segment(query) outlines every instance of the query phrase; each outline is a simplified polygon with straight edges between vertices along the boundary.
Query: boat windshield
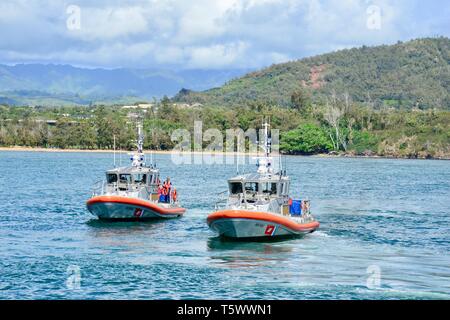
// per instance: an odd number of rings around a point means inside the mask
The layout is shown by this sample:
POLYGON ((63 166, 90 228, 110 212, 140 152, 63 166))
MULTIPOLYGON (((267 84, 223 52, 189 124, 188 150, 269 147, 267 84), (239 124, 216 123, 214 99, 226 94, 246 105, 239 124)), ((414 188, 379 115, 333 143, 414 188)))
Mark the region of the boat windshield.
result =
POLYGON ((257 193, 259 188, 258 187, 258 183, 254 182, 247 182, 249 183, 245 183, 245 191, 249 193, 257 193))
POLYGON ((131 184, 131 175, 129 174, 120 174, 119 177, 120 183, 131 184))
POLYGON ((116 183, 118 180, 118 178, 116 174, 107 174, 107 183, 109 184, 116 183))
MULTIPOLYGON (((147 180, 147 175, 145 174, 119 174, 119 182, 123 184, 133 184, 131 183, 138 184, 146 184, 147 180)), ((114 181, 112 177, 111 180, 111 182, 115 182, 118 180, 114 181)), ((108 178, 108 183, 110 183, 109 180, 108 178)))
POLYGON ((133 179, 134 183, 139 184, 146 184, 147 179, 147 175, 145 174, 133 174, 133 179))
POLYGON ((243 192, 242 187, 242 183, 240 182, 234 182, 230 183, 230 193, 234 195, 237 194, 239 194, 243 192))
POLYGON ((272 183, 268 182, 264 183, 261 183, 261 189, 263 194, 276 195, 277 193, 277 183, 271 182, 272 183))
MULTIPOLYGON (((265 195, 276 195, 278 187, 276 182, 265 182, 261 183, 255 182, 247 182, 243 185, 245 185, 245 190, 247 194, 256 194, 260 192, 261 193, 265 195)), ((233 195, 243 193, 242 184, 241 182, 232 182, 228 185, 230 185, 230 193, 233 195)))

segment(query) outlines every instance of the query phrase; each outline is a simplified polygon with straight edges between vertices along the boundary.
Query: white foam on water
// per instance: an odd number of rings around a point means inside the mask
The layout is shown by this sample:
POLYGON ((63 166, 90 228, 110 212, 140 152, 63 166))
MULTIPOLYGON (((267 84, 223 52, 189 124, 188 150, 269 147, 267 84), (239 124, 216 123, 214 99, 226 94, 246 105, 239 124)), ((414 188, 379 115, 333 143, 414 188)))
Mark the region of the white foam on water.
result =
POLYGON ((308 236, 322 237, 327 238, 333 237, 332 236, 323 231, 314 231, 313 233, 308 236))

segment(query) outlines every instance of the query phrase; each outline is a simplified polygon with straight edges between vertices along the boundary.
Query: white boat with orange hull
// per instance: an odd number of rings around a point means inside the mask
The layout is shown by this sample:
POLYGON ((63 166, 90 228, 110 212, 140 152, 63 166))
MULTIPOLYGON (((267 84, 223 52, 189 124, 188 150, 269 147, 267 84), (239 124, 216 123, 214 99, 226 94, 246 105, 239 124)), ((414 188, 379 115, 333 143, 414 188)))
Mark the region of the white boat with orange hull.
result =
POLYGON ((319 222, 313 220, 307 221, 300 219, 284 217, 278 214, 267 212, 259 212, 243 210, 221 210, 209 215, 207 221, 210 228, 216 231, 222 236, 230 238, 256 238, 279 237, 301 236, 312 232, 319 227, 319 222))
POLYGON ((110 220, 141 220, 174 218, 182 216, 186 210, 179 205, 171 183, 167 182, 167 187, 166 194, 163 198, 157 188, 160 186, 159 170, 152 163, 149 167, 144 162, 145 157, 142 149, 143 145, 142 124, 138 123, 138 148, 137 152, 131 154, 131 160, 132 162, 130 166, 111 169, 106 172, 106 180, 97 182, 94 188, 92 196, 86 203, 87 209, 94 215, 101 219, 110 220))
POLYGON ((294 200, 289 197, 290 180, 285 171, 273 172, 273 160, 271 156, 271 144, 269 134, 269 125, 264 123, 264 157, 257 157, 257 172, 239 175, 228 180, 228 196, 223 209, 216 203, 216 211, 207 217, 207 225, 221 236, 236 239, 263 239, 301 236, 313 232, 319 227, 319 223, 310 212, 310 200, 294 200))
POLYGON ((147 200, 120 196, 104 195, 93 197, 87 201, 87 206, 89 211, 101 219, 130 220, 164 219, 169 218, 174 218, 182 216, 186 210, 180 207, 174 207, 169 204, 152 202, 147 200))

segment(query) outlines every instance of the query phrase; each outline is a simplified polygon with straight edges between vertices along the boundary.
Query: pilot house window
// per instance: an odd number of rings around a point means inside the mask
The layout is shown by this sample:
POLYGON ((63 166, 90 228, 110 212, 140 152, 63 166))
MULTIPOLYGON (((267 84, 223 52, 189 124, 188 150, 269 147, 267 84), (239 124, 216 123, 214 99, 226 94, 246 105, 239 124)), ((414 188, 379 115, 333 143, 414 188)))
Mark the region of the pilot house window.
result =
POLYGON ((146 180, 147 176, 146 174, 135 174, 134 173, 133 178, 134 183, 141 184, 145 184, 147 179, 146 180))
POLYGON ((242 183, 238 182, 236 183, 230 183, 230 190, 231 194, 238 194, 242 193, 242 183))
POLYGON ((119 175, 120 183, 125 183, 130 184, 131 182, 131 175, 129 174, 121 174, 119 175))
POLYGON ((250 182, 252 183, 245 183, 245 189, 247 192, 251 192, 256 193, 258 192, 258 183, 254 182, 250 182))
POLYGON ((115 174, 107 174, 107 183, 109 184, 116 183, 117 181, 117 175, 115 174))
POLYGON ((275 183, 262 183, 262 193, 267 194, 274 195, 272 194, 277 194, 277 184, 275 183))

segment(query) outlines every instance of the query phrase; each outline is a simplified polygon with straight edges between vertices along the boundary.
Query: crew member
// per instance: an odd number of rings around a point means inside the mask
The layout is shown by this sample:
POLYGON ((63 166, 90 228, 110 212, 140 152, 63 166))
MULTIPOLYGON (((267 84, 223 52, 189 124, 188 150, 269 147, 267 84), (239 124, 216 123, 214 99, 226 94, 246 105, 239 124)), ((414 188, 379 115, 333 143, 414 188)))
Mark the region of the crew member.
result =
POLYGON ((157 189, 159 202, 165 202, 164 188, 163 187, 161 184, 159 184, 157 189))
POLYGON ((171 193, 171 197, 174 203, 177 201, 177 191, 175 187, 174 186, 171 193))
POLYGON ((171 193, 172 185, 170 181, 170 177, 167 177, 166 181, 165 181, 163 186, 165 191, 165 201, 166 203, 170 203, 170 197, 171 193))

